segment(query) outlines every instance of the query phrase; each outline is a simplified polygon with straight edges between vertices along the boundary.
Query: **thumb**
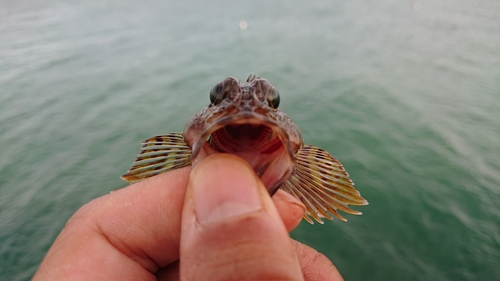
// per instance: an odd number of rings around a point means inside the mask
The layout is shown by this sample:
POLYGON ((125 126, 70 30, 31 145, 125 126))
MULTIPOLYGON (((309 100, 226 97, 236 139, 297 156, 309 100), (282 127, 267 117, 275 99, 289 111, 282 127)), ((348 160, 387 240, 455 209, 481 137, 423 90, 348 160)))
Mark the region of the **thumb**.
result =
POLYGON ((193 168, 187 190, 182 219, 180 259, 180 272, 181 280, 303 280, 299 262, 287 231, 266 189, 251 168, 244 160, 230 154, 216 154, 208 157, 193 168))

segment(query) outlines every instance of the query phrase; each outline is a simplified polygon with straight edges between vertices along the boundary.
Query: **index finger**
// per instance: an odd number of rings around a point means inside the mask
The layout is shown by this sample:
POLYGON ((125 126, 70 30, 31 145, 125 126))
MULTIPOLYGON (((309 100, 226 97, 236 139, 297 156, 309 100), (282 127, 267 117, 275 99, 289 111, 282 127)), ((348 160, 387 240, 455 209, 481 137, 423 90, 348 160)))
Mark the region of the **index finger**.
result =
POLYGON ((180 226, 181 215, 190 167, 188 167, 162 174, 113 192, 92 201, 84 206, 73 215, 55 241, 42 262, 33 280, 74 280, 89 278, 96 280, 134 280, 151 279, 159 268, 178 260, 179 256, 180 226))

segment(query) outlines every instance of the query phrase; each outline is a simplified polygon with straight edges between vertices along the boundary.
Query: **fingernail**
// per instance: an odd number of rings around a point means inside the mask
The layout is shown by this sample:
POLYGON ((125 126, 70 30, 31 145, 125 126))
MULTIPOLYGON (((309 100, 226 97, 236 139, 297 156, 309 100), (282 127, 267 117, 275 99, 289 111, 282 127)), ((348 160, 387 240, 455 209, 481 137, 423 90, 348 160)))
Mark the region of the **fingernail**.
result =
POLYGON ((208 157, 193 168, 190 180, 195 211, 197 218, 200 223, 206 223, 225 220, 256 211, 262 207, 262 203, 259 192, 257 179, 250 167, 243 160, 231 155, 216 155, 208 157))
POLYGON ((289 193, 278 190, 273 197, 274 198, 279 199, 288 203, 295 207, 297 210, 301 210, 302 213, 305 213, 306 209, 305 205, 298 199, 289 193))

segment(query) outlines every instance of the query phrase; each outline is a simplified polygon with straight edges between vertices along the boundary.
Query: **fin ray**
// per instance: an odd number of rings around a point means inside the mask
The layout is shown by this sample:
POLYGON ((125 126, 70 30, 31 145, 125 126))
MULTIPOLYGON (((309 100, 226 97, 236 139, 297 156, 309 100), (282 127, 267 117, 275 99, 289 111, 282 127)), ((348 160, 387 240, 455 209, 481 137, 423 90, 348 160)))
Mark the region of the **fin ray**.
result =
POLYGON ((192 151, 185 141, 182 135, 178 133, 171 133, 164 135, 156 136, 146 140, 142 143, 140 152, 127 174, 123 175, 122 179, 128 182, 133 183, 153 176, 162 173, 172 170, 177 169, 191 165, 191 157, 192 151))
POLYGON ((320 223, 323 223, 322 218, 333 220, 332 215, 345 222, 347 220, 336 211, 338 210, 355 215, 359 215, 362 213, 348 207, 349 204, 354 205, 367 205, 368 203, 353 186, 354 184, 340 162, 324 150, 310 145, 305 145, 296 153, 296 165, 289 179, 283 184, 281 188, 296 197, 303 202, 306 207, 306 213, 303 218, 310 223, 313 223, 313 219, 320 223))

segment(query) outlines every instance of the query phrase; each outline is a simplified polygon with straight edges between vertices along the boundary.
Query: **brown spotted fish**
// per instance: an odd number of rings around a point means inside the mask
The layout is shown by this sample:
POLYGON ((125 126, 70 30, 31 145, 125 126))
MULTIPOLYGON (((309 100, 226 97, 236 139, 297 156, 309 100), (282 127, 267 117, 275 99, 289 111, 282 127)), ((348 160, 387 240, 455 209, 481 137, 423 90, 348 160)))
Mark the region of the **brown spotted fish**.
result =
POLYGON ((341 220, 346 221, 336 210, 357 215, 362 213, 351 209, 347 205, 367 205, 368 203, 353 186, 353 183, 340 162, 324 150, 304 143, 299 128, 279 107, 280 99, 279 92, 265 79, 251 75, 244 83, 233 77, 229 77, 216 84, 210 92, 210 104, 195 114, 187 124, 182 134, 174 133, 153 137, 143 142, 140 153, 127 174, 123 175, 122 179, 128 182, 136 182, 161 173, 195 164, 212 153, 232 153, 249 162, 272 196, 280 188, 302 201, 306 207, 305 220, 312 224, 311 217, 323 224, 322 218, 333 219, 332 214, 341 220))

